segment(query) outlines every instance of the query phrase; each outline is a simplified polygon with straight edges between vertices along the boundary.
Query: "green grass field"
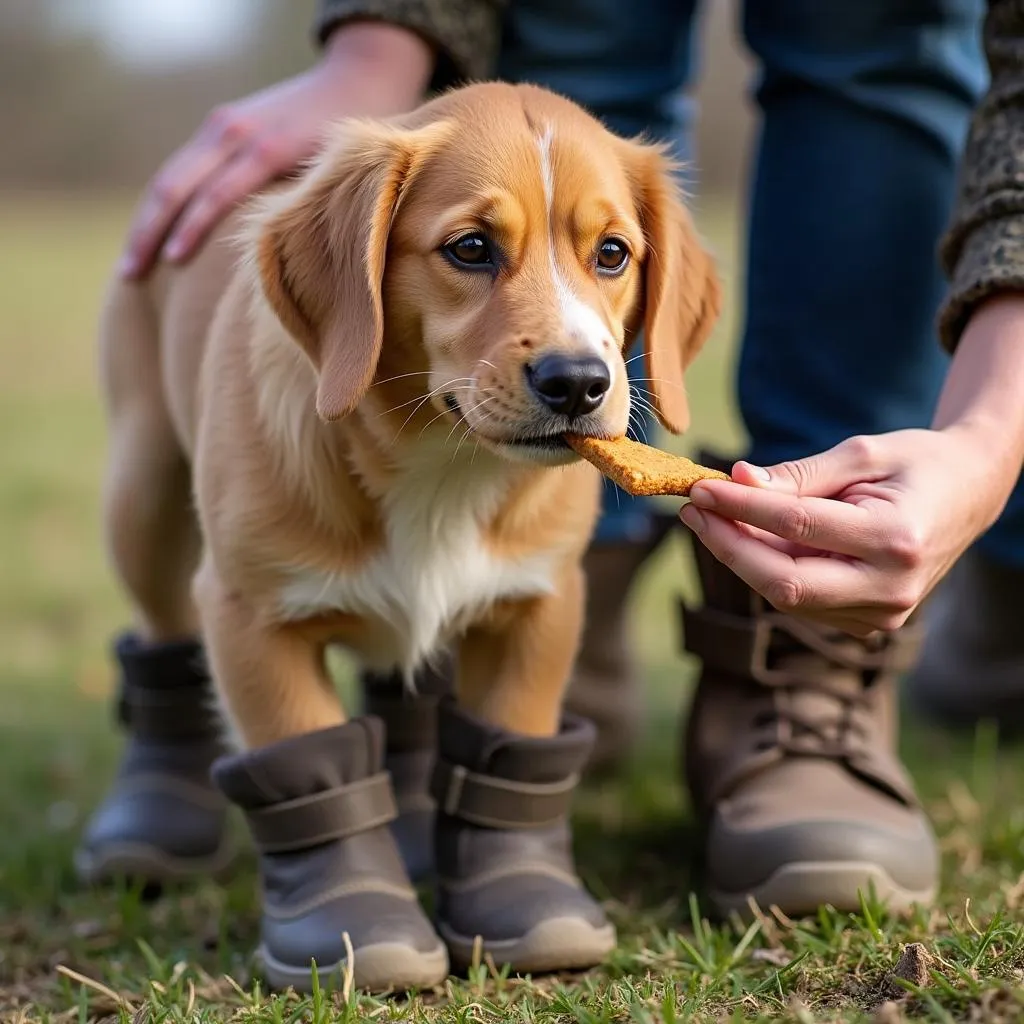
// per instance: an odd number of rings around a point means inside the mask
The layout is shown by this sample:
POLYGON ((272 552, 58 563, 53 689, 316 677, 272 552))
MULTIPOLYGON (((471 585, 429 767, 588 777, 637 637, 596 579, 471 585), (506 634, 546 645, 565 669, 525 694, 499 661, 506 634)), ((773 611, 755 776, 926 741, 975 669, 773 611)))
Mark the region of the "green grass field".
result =
MULTIPOLYGON (((675 735, 695 665, 677 654, 675 595, 693 590, 686 549, 675 541, 644 576, 636 594, 637 636, 648 674, 649 739, 624 779, 589 789, 578 802, 578 852, 585 879, 606 901, 621 932, 621 946, 607 966, 581 977, 508 979, 481 965, 471 976, 409 1000, 374 1000, 337 990, 309 999, 263 993, 250 976, 248 956, 258 924, 253 863, 246 861, 227 887, 201 883, 146 905, 132 892, 96 894, 78 890, 69 865, 77 832, 106 783, 117 749, 108 699, 113 681, 105 646, 124 620, 125 606, 106 567, 100 538, 98 492, 104 453, 104 431, 94 374, 94 325, 102 284, 115 257, 130 209, 121 201, 6 196, 0 206, 0 774, 0 1020, 248 1021, 359 1020, 578 1022, 720 1020, 1024 1020, 1024 801, 1019 786, 1024 760, 1014 751, 997 752, 985 735, 952 738, 906 724, 905 748, 943 839, 945 876, 940 906, 898 923, 868 901, 859 916, 823 910, 816 920, 796 922, 769 913, 752 928, 709 925, 703 915, 696 841, 676 775, 675 735), (921 987, 888 981, 905 943, 920 942, 932 956, 930 977, 921 987)), ((740 437, 729 398, 734 319, 728 316, 690 379, 696 426, 685 447, 706 441, 728 449, 740 437)), ((732 217, 712 207, 701 220, 720 255, 731 294, 739 284, 732 217)))

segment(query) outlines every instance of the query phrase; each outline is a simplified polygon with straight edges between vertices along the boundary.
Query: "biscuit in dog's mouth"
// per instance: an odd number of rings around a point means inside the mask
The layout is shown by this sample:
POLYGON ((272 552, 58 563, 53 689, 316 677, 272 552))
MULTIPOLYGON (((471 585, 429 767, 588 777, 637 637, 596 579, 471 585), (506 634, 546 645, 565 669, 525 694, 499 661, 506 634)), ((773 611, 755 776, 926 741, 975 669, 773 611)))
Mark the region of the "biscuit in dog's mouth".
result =
POLYGON ((624 490, 635 496, 669 495, 687 497, 692 486, 702 480, 718 479, 729 480, 729 475, 698 464, 684 457, 678 456, 624 437, 606 439, 569 434, 564 438, 569 447, 624 490))

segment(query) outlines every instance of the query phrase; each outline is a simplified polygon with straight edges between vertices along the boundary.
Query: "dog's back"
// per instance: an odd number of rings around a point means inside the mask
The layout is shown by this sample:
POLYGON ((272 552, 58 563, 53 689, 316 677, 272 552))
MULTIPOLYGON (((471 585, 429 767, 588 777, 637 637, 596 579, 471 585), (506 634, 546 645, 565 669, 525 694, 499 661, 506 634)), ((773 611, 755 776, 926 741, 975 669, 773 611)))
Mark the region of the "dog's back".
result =
POLYGON ((236 271, 238 248, 236 241, 243 215, 237 211, 224 218, 191 261, 180 267, 160 261, 147 279, 138 283, 115 277, 109 285, 100 320, 101 377, 108 406, 138 405, 138 417, 149 433, 165 434, 172 430, 165 443, 175 445, 186 458, 191 459, 195 441, 198 383, 203 357, 215 313, 236 271))

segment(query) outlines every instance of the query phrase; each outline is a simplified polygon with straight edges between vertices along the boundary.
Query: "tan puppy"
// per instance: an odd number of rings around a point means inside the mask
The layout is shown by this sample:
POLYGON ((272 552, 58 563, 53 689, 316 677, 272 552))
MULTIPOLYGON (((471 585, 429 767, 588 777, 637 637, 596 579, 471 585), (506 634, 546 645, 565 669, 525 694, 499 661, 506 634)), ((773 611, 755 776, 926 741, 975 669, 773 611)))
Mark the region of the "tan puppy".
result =
MULTIPOLYGON (((533 764, 565 733, 560 706, 578 644, 583 613, 580 562, 598 513, 599 475, 561 440, 565 432, 606 437, 625 433, 631 403, 622 350, 642 328, 654 406, 666 427, 679 432, 689 419, 682 374, 713 326, 720 302, 717 282, 659 149, 613 136, 575 105, 538 87, 480 84, 456 90, 388 123, 349 121, 334 128, 324 153, 301 179, 262 197, 183 270, 160 269, 150 284, 114 284, 102 324, 103 369, 114 436, 106 518, 114 559, 148 641, 201 634, 226 716, 245 752, 217 768, 219 784, 246 812, 263 857, 266 911, 263 954, 273 981, 300 983, 313 956, 325 967, 345 954, 320 936, 350 934, 359 984, 430 984, 447 971, 447 961, 424 929, 387 845, 388 791, 372 729, 347 720, 323 664, 327 644, 343 643, 369 668, 412 673, 454 642, 458 661, 456 730, 481 729, 509 744, 532 740, 533 764), (291 766, 331 755, 303 744, 313 735, 370 750, 359 768, 345 755, 316 782, 291 783, 291 766), (293 860, 310 850, 309 892, 275 881, 283 848, 293 860), (359 810, 359 789, 375 793, 377 815, 359 810), (402 908, 357 905, 370 892, 402 908), (373 839, 375 866, 353 849, 373 839), (296 806, 316 808, 316 828, 297 815, 296 806)), ((536 915, 513 936, 495 906, 441 909, 441 929, 454 955, 478 934, 517 969, 574 966, 599 958, 614 933, 594 918, 575 956, 549 927, 551 893, 515 894, 515 901, 535 904, 536 915)), ((483 804, 496 790, 558 785, 559 776, 533 780, 461 757, 442 729, 441 759, 463 782, 478 778, 483 804)), ((442 871, 456 892, 472 890, 482 864, 465 865, 459 855, 442 871)), ((483 830, 486 808, 462 816, 457 794, 445 807, 451 829, 483 830)), ((514 820, 497 804, 490 827, 500 836, 552 822, 514 820)), ((538 870, 574 886, 570 863, 538 870)), ((493 867, 501 858, 492 850, 474 858, 493 867)))

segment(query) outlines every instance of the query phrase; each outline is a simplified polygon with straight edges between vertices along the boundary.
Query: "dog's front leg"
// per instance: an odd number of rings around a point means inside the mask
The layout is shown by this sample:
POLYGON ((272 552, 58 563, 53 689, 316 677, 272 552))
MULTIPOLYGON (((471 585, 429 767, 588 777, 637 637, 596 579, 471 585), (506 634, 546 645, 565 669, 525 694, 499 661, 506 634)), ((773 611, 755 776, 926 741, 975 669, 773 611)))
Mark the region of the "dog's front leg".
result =
POLYGON ((284 626, 267 621, 238 593, 224 585, 209 562, 200 571, 195 590, 212 671, 224 706, 247 750, 214 763, 213 776, 220 788, 244 813, 259 853, 264 904, 260 958, 271 985, 309 991, 312 985, 311 960, 322 977, 345 968, 350 943, 355 985, 372 990, 436 985, 448 972, 446 951, 420 907, 388 826, 396 814, 392 782, 384 767, 384 729, 379 719, 364 716, 347 722, 324 666, 322 637, 300 625, 284 626))
POLYGON ((554 594, 508 606, 465 637, 460 649, 456 699, 441 703, 438 758, 432 788, 437 801, 438 919, 453 960, 463 966, 473 960, 476 935, 483 939, 483 950, 518 973, 586 967, 600 962, 615 944, 615 929, 575 875, 569 820, 571 799, 595 736, 589 721, 561 714, 561 702, 576 653, 583 617, 583 578, 576 564, 564 567, 554 594))
POLYGON ((322 640, 301 624, 278 624, 266 618, 243 594, 224 583, 208 559, 195 579, 194 594, 200 615, 210 665, 221 701, 239 744, 247 749, 258 748, 336 727, 345 722, 345 714, 327 672, 322 640))

